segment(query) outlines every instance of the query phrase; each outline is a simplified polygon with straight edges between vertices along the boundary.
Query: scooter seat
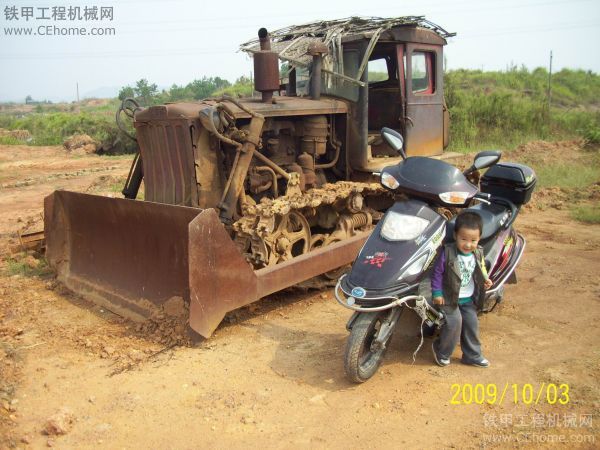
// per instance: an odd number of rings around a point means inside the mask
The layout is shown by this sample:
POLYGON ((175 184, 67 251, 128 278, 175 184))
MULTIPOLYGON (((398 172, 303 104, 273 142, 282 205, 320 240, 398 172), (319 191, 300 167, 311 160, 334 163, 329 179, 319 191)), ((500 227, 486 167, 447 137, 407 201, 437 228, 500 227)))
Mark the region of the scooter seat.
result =
MULTIPOLYGON (((505 207, 500 205, 494 204, 489 205, 481 203, 465 210, 479 214, 482 219, 483 225, 482 235, 480 240, 484 241, 495 234, 500 227, 509 219, 509 210, 505 207)), ((454 235, 455 217, 451 221, 447 222, 445 243, 454 242, 454 235)))

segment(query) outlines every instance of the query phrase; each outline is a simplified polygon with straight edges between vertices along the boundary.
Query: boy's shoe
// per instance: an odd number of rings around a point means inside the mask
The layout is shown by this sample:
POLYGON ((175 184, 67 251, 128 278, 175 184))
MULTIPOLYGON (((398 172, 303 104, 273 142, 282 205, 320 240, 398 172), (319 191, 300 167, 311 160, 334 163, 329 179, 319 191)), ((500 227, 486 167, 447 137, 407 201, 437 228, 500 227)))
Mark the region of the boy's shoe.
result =
POLYGON ((490 366, 490 362, 485 358, 482 358, 481 360, 473 362, 470 362, 461 360, 462 363, 468 365, 470 365, 483 368, 487 368, 490 366))
POLYGON ((432 343, 432 348, 434 359, 438 366, 444 367, 449 365, 450 364, 450 360, 445 358, 439 358, 437 355, 434 345, 432 343))

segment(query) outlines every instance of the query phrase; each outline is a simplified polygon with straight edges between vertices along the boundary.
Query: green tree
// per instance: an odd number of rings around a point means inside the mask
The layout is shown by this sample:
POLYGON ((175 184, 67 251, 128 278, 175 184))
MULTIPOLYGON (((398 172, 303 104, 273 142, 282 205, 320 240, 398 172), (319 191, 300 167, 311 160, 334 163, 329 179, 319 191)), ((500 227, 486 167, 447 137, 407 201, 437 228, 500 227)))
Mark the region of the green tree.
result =
POLYGON ((134 98, 135 96, 135 92, 133 88, 129 86, 124 86, 126 87, 121 88, 118 95, 119 100, 123 101, 124 99, 129 98, 134 98))
POLYGON ((180 86, 173 84, 169 90, 169 97, 170 101, 175 101, 190 100, 194 98, 192 90, 187 86, 180 86))
POLYGON ((149 84, 148 79, 142 79, 137 81, 134 89, 137 96, 141 99, 144 104, 148 106, 152 104, 155 96, 158 94, 158 88, 156 84, 149 84))
POLYGON ((186 86, 192 93, 194 99, 199 100, 209 97, 217 91, 221 90, 230 86, 231 84, 226 80, 219 77, 203 77, 201 80, 197 79, 193 81, 186 86))

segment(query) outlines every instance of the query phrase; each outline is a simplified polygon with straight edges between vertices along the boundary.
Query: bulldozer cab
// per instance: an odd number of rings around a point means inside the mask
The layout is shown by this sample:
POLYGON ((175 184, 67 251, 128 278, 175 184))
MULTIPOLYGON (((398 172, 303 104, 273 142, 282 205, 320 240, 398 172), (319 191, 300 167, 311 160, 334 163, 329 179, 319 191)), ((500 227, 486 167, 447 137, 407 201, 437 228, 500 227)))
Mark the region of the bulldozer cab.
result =
MULTIPOLYGON (((287 81, 288 95, 315 96, 312 86, 316 77, 320 78, 318 94, 344 99, 349 105, 349 158, 353 171, 371 172, 393 163, 398 156, 380 137, 380 130, 384 127, 395 129, 405 137, 404 150, 408 156, 424 155, 429 156, 440 155, 448 144, 449 117, 444 102, 443 75, 443 49, 447 37, 454 36, 438 26, 418 18, 409 18, 405 21, 382 22, 375 19, 342 24, 337 41, 331 38, 327 44, 330 52, 323 55, 322 69, 316 68, 315 59, 303 65, 296 55, 287 61, 292 68, 287 81), (295 84, 295 88, 290 90, 289 84, 295 84)), ((298 38, 290 43, 286 35, 279 37, 283 49, 279 56, 285 62, 290 47, 300 47, 298 38)), ((316 29, 305 30, 310 36, 319 35, 318 24, 316 29)))
POLYGON ((386 127, 398 130, 405 138, 405 150, 409 156, 440 154, 445 147, 443 129, 448 126, 444 119, 443 80, 441 67, 442 55, 442 45, 430 45, 419 43, 383 43, 376 47, 369 59, 367 71, 368 75, 368 125, 370 152, 372 158, 383 156, 396 156, 379 136, 381 128, 386 127))

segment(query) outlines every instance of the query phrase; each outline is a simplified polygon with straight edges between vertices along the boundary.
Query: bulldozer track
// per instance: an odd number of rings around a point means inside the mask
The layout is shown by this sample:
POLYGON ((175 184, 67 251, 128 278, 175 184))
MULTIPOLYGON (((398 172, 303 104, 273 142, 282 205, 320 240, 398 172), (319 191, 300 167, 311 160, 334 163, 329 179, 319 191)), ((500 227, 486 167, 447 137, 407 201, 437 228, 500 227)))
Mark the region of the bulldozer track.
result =
POLYGON ((276 264, 349 237, 360 231, 365 231, 371 228, 374 221, 378 220, 380 214, 366 206, 364 197, 387 195, 387 191, 379 183, 370 183, 341 181, 334 184, 326 184, 319 188, 314 188, 305 192, 282 196, 275 199, 263 198, 259 204, 248 204, 243 207, 245 215, 231 226, 235 235, 234 239, 247 260, 256 268, 264 267, 276 264), (333 206, 327 214, 336 216, 331 227, 323 226, 322 214, 327 206, 333 206))

